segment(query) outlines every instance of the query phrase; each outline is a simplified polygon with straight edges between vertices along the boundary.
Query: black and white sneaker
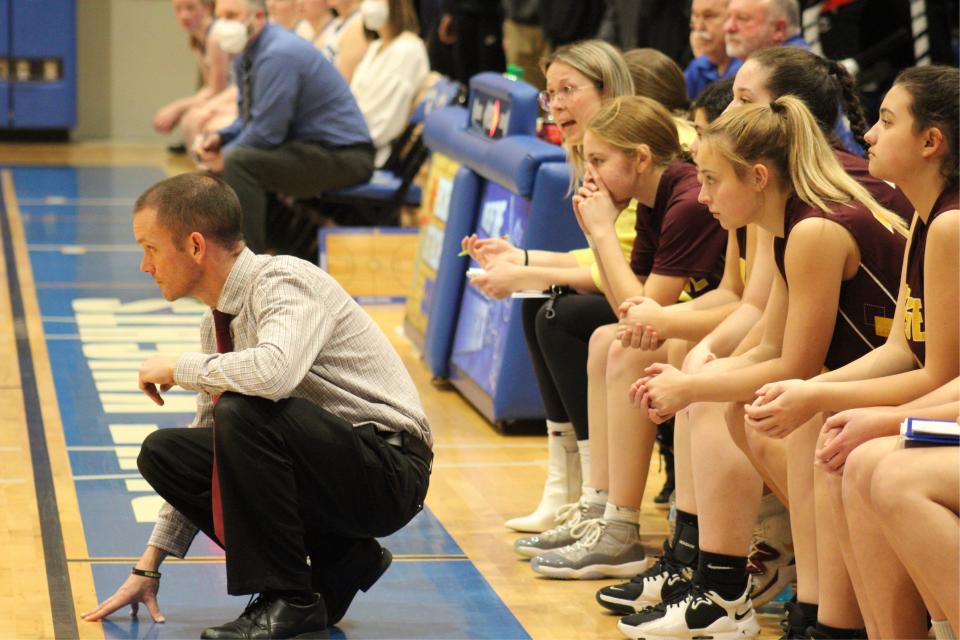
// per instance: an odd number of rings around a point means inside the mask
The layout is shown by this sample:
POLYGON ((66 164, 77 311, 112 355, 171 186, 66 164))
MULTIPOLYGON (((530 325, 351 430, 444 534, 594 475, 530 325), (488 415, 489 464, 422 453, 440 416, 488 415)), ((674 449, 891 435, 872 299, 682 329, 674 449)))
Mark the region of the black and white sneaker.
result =
POLYGON ((601 588, 596 595, 597 601, 602 606, 619 614, 631 614, 655 605, 666 600, 671 600, 678 594, 687 591, 693 573, 692 569, 676 561, 668 542, 664 542, 663 553, 651 567, 628 582, 601 588))
POLYGON ((618 624, 618 630, 631 639, 660 640, 707 638, 714 640, 741 640, 758 638, 760 630, 750 598, 749 580, 746 589, 737 600, 728 601, 712 590, 706 591, 700 583, 693 582, 685 595, 673 602, 622 618, 618 624))

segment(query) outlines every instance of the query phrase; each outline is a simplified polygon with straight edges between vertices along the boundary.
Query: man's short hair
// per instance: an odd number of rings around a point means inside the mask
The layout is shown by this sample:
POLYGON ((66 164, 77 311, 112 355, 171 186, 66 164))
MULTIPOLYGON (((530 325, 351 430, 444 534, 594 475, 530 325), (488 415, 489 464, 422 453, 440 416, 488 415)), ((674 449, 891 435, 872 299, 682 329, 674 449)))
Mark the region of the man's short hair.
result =
POLYGON ((694 100, 690 109, 691 116, 695 113, 697 109, 704 109, 707 121, 712 122, 720 116, 733 99, 733 78, 726 78, 712 82, 704 88, 698 97, 694 100))
POLYGON ((770 0, 768 12, 768 15, 771 20, 775 20, 781 17, 785 19, 787 26, 787 34, 789 38, 799 33, 801 28, 800 19, 800 12, 798 0, 770 0))
POLYGON ((169 231, 175 243, 180 244, 190 233, 199 232, 207 239, 215 242, 224 248, 231 249, 243 240, 242 227, 242 212, 239 200, 232 188, 219 178, 209 173, 195 172, 182 174, 159 182, 147 189, 137 200, 134 206, 134 214, 148 208, 156 211, 158 222, 169 231))

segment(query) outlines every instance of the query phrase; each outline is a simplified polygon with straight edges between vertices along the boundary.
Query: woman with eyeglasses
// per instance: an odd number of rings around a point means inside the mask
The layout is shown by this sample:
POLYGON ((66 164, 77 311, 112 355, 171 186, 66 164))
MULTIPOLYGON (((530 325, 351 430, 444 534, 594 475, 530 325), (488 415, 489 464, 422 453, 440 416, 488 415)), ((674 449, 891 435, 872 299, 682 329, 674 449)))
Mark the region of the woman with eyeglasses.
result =
MULTIPOLYGON (((589 337, 595 327, 615 321, 615 316, 602 293, 602 280, 590 248, 567 253, 521 249, 500 238, 478 239, 475 235, 463 239, 463 247, 487 272, 470 281, 493 299, 502 299, 521 289, 544 289, 557 284, 584 295, 567 295, 547 303, 540 299, 525 300, 523 307, 524 328, 538 384, 546 409, 549 459, 548 476, 539 505, 530 515, 510 520, 505 524, 516 531, 541 532, 554 525, 558 509, 580 499, 581 477, 589 477, 589 453, 586 399, 586 365, 589 337), (549 321, 543 309, 548 306, 556 315, 549 321)), ((598 112, 604 100, 634 93, 634 84, 620 52, 604 41, 590 40, 561 47, 542 63, 548 86, 540 95, 540 105, 553 116, 561 131, 571 168, 571 192, 580 184, 584 171, 582 144, 586 123, 598 112)), ((617 223, 618 244, 623 255, 628 257, 634 244, 636 207, 632 202, 621 214, 617 223)), ((573 215, 568 210, 556 215, 573 215)))

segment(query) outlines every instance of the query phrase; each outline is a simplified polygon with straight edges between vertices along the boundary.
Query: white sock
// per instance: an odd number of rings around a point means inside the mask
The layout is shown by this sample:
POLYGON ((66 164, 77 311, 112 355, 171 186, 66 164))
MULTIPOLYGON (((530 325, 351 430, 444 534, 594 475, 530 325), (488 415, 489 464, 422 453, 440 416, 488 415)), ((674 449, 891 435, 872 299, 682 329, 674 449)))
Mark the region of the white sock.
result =
POLYGON ((639 525, 639 509, 621 506, 616 505, 608 501, 606 505, 603 520, 624 522, 636 525, 639 525))
POLYGON ((582 481, 584 485, 588 484, 591 478, 590 473, 591 468, 590 461, 590 443, 588 439, 586 440, 578 440, 577 443, 580 457, 581 475, 582 481))
POLYGON ((572 430, 573 426, 571 422, 555 422, 550 420, 546 420, 546 428, 548 434, 559 434, 566 433, 572 430))
POLYGON ((947 620, 932 620, 932 626, 937 640, 957 640, 957 636, 950 624, 947 620))
POLYGON ((608 490, 597 489, 584 485, 583 488, 583 498, 587 503, 602 506, 606 504, 609 493, 608 490))

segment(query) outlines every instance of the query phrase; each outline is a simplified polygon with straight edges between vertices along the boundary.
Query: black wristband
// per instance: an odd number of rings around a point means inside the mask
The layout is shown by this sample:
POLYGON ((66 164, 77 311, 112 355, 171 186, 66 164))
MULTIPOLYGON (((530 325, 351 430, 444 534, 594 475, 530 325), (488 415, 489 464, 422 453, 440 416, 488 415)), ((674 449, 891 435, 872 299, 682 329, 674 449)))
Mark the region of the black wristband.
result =
POLYGON ((524 249, 524 262, 523 266, 529 266, 529 254, 527 249, 524 249))
POLYGON ((144 570, 139 569, 135 567, 130 571, 134 575, 150 578, 158 580, 161 578, 161 573, 156 571, 144 570))

